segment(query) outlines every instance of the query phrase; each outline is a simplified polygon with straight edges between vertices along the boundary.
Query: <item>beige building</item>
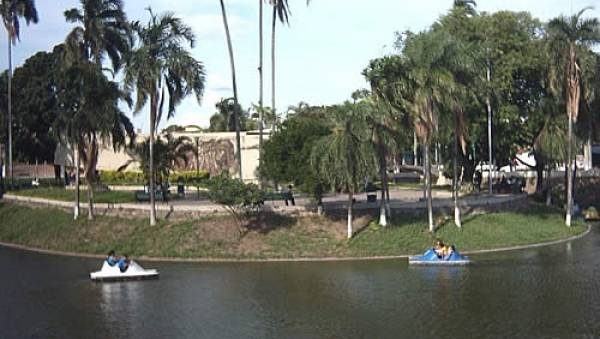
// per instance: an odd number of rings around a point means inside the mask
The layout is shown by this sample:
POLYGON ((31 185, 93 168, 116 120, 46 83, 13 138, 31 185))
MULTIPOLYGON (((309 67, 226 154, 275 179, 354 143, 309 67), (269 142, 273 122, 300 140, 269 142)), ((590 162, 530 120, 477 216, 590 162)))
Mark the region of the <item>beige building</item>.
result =
MULTIPOLYGON (((179 170, 194 170, 198 168, 208 172, 212 175, 220 173, 224 170, 228 171, 235 177, 240 177, 236 161, 236 132, 225 132, 207 133, 195 126, 188 126, 183 130, 170 133, 175 137, 187 137, 197 148, 198 161, 196 161, 196 154, 189 152, 187 166, 182 164, 179 170)), ((259 131, 254 131, 240 132, 241 142, 242 172, 244 182, 258 182, 259 146, 259 131)), ((131 159, 124 149, 116 152, 110 147, 103 147, 100 152, 97 166, 97 170, 117 170, 131 159)), ((69 146, 59 145, 56 150, 54 164, 66 168, 73 167, 73 151, 69 146)), ((129 171, 138 171, 139 167, 135 163, 127 167, 129 171)), ((145 140, 149 135, 138 134, 137 143, 145 140)), ((264 140, 268 139, 269 131, 263 131, 264 140)))

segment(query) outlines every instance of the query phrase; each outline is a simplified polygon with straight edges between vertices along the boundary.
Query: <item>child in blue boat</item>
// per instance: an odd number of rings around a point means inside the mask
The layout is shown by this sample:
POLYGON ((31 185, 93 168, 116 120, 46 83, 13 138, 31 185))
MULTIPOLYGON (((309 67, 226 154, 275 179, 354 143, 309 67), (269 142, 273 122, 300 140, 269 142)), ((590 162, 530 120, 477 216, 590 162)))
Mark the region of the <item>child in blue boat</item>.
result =
POLYGON ((453 252, 454 252, 454 246, 449 245, 445 245, 441 240, 437 240, 435 246, 434 245, 434 250, 439 259, 444 260, 448 260, 453 252))
POLYGON ((124 255, 124 257, 120 258, 117 264, 121 272, 122 273, 123 273, 128 269, 130 261, 128 257, 128 255, 124 255))
POLYGON ((106 262, 107 262, 110 267, 111 265, 111 267, 116 265, 118 261, 115 255, 115 251, 113 250, 111 250, 108 254, 107 259, 106 257, 106 262))

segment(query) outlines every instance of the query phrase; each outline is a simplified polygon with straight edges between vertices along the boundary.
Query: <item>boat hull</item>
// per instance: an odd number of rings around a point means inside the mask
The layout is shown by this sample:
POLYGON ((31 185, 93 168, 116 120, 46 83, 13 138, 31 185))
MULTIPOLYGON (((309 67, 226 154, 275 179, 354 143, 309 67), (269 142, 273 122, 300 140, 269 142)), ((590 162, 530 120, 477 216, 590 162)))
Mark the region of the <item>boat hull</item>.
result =
POLYGON ((157 269, 145 269, 136 262, 132 260, 130 263, 128 268, 125 272, 121 272, 117 265, 111 267, 105 260, 100 271, 90 273, 90 279, 94 281, 116 281, 137 280, 158 279, 160 274, 157 269))
POLYGON ((430 249, 422 255, 409 257, 409 264, 414 265, 428 265, 451 266, 456 266, 467 265, 471 263, 471 260, 466 256, 461 255, 456 251, 450 254, 449 258, 439 258, 433 249, 430 249))

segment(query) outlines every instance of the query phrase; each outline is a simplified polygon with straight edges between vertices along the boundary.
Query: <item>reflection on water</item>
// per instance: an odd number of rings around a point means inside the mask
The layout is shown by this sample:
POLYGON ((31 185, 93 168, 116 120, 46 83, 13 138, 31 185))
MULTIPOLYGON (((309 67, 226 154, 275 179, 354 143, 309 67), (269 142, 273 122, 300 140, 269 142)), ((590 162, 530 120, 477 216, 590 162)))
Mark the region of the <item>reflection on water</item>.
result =
POLYGON ((108 283, 93 283, 88 280, 88 273, 98 269, 99 263, 93 260, 48 256, 0 248, 0 267, 11 274, 0 278, 0 338, 42 337, 47 338, 395 338, 440 337, 444 338, 503 337, 596 337, 600 331, 597 315, 600 311, 600 233, 595 229, 591 235, 575 242, 522 251, 474 256, 475 264, 467 267, 409 267, 405 260, 374 262, 240 264, 155 264, 162 274, 160 280, 108 283))

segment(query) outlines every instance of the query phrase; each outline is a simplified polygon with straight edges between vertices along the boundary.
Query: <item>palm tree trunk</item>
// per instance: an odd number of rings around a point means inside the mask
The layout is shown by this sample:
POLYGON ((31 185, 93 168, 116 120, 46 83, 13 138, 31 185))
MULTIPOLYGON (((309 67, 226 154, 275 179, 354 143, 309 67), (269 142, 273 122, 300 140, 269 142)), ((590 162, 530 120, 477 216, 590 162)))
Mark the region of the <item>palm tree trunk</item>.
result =
POLYGON ((272 112, 274 116, 274 121, 273 130, 276 130, 277 122, 276 97, 276 71, 275 73, 276 67, 275 57, 276 37, 276 25, 277 15, 276 6, 273 6, 272 26, 271 47, 271 66, 272 75, 272 94, 271 92, 272 100, 272 112))
POLYGON ((547 164, 546 178, 545 181, 545 191, 546 197, 545 195, 546 202, 546 206, 551 206, 552 202, 552 192, 550 184, 551 172, 551 168, 549 164, 547 164))
POLYGON ((385 187, 386 201, 386 206, 385 204, 387 214, 390 220, 392 219, 392 216, 390 202, 390 194, 389 183, 386 175, 385 187))
MULTIPOLYGON (((493 159, 492 148, 492 109, 489 94, 486 97, 486 102, 488 117, 488 148, 489 162, 488 185, 489 195, 493 194, 493 180, 492 163, 493 159)), ((486 69, 486 75, 488 86, 491 81, 491 72, 489 64, 486 69)))
POLYGON ((348 205, 347 224, 347 239, 351 239, 353 234, 353 188, 349 190, 348 195, 348 205))
POLYGON ((88 209, 88 220, 94 220, 94 210, 93 201, 94 197, 93 192, 93 184, 94 176, 95 162, 97 158, 97 147, 96 140, 95 136, 90 137, 90 143, 88 146, 88 154, 85 174, 87 183, 88 209))
POLYGON ((386 187, 386 169, 387 167, 385 155, 385 149, 382 138, 381 139, 380 131, 376 131, 377 135, 377 145, 379 156, 380 178, 382 186, 381 189, 380 210, 379 225, 384 227, 387 226, 386 195, 385 197, 386 187))
POLYGON ((458 202, 459 191, 458 190, 458 141, 459 137, 458 124, 458 115, 455 114, 455 133, 453 149, 453 190, 454 212, 454 217, 455 225, 460 228, 461 226, 461 213, 460 208, 458 202))
POLYGON ((149 172, 150 176, 149 180, 150 212, 150 225, 155 227, 156 223, 155 193, 155 180, 154 157, 155 128, 156 122, 156 114, 158 98, 157 99, 158 94, 155 90, 151 98, 150 126, 149 151, 149 172))
POLYGON ((431 166, 429 152, 429 144, 427 141, 423 143, 424 153, 424 163, 426 194, 426 198, 428 221, 429 230, 432 234, 435 230, 435 226, 433 221, 432 200, 431 175, 431 166))
MULTIPOLYGON (((259 69, 258 67, 259 75, 259 167, 261 166, 263 157, 263 138, 264 118, 263 114, 264 106, 264 92, 263 61, 263 53, 264 49, 263 34, 263 0, 259 0, 259 69)), ((262 179, 260 181, 261 188, 265 189, 264 188, 264 183, 262 179)))
POLYGON ((79 216, 80 212, 80 173, 79 175, 80 162, 79 145, 77 144, 74 151, 75 157, 75 162, 74 160, 75 166, 75 187, 76 185, 75 191, 76 193, 74 211, 74 220, 77 220, 79 216))
POLYGON ((573 143, 572 127, 573 123, 572 118, 572 114, 573 113, 569 112, 568 131, 568 139, 567 162, 567 183, 566 188, 567 192, 567 196, 566 217, 565 222, 566 226, 571 227, 572 209, 572 188, 573 181, 572 158, 572 141, 573 143))
POLYGON ((413 137, 413 164, 414 166, 418 166, 418 144, 416 132, 414 132, 413 137))
POLYGON ((8 33, 8 60, 9 64, 8 79, 8 95, 7 99, 8 107, 8 171, 11 184, 13 183, 13 165, 12 142, 12 41, 10 33, 8 33))
POLYGON ((229 29, 224 1, 220 0, 223 22, 226 34, 226 38, 228 46, 229 55, 230 61, 230 66, 232 74, 232 81, 234 100, 235 105, 234 112, 235 125, 236 131, 237 163, 239 171, 239 176, 243 181, 242 169, 241 150, 240 123, 240 116, 239 118, 240 108, 238 98, 237 85, 235 67, 234 56, 230 32, 229 29))

